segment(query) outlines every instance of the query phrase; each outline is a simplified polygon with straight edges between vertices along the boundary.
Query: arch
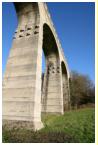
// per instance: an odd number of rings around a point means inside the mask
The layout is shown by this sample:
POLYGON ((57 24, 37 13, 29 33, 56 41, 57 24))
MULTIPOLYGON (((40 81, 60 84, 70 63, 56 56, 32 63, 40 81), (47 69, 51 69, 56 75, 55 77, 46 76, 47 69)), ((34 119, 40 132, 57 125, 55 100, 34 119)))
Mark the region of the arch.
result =
POLYGON ((44 23, 43 26, 43 50, 46 56, 52 55, 51 54, 51 53, 55 54, 58 58, 59 57, 59 53, 56 42, 55 38, 52 31, 49 26, 48 24, 44 23))
POLYGON ((58 110, 55 110, 53 107, 56 105, 54 101, 54 106, 50 106, 53 108, 50 108, 49 104, 50 98, 55 98, 55 96, 59 94, 57 94, 58 92, 58 86, 57 82, 59 82, 60 78, 60 62, 59 51, 56 43, 55 38, 51 29, 48 24, 44 23, 43 26, 43 51, 45 56, 46 64, 46 68, 43 81, 45 82, 43 82, 42 95, 42 103, 43 109, 42 109, 43 111, 41 112, 51 112, 51 110, 55 112, 54 113, 57 111, 58 113, 58 110), (53 83, 55 91, 54 92, 53 87, 51 87, 51 84, 53 83), (51 92, 51 94, 48 93, 51 92))
POLYGON ((68 110, 69 108, 69 96, 70 98, 69 93, 69 81, 67 69, 63 61, 61 63, 62 77, 62 85, 63 89, 62 87, 63 95, 63 107, 64 111, 68 110))

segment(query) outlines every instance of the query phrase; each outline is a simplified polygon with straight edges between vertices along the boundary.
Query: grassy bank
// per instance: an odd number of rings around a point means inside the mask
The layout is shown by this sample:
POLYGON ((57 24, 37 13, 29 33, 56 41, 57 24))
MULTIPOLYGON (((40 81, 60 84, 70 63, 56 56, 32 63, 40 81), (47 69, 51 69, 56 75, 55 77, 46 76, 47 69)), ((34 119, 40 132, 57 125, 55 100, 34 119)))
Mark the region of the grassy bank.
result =
POLYGON ((73 110, 67 112, 66 111, 64 115, 46 115, 42 116, 42 120, 44 124, 45 127, 39 131, 34 132, 29 130, 16 130, 8 131, 4 129, 3 130, 3 142, 66 142, 64 143, 68 142, 75 143, 73 142, 88 143, 93 143, 95 139, 95 113, 93 108, 85 108, 87 109, 73 110))

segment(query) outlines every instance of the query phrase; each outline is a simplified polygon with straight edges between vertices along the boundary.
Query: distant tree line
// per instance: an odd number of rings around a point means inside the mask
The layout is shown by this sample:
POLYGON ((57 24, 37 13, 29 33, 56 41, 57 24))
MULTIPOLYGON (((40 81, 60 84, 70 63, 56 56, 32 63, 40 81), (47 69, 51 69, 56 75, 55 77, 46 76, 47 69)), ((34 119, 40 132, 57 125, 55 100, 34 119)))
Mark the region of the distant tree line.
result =
POLYGON ((70 89, 71 101, 71 106, 73 107, 77 107, 77 108, 84 104, 86 105, 87 104, 95 103, 95 87, 93 83, 88 76, 84 75, 81 74, 74 71, 71 73, 70 85, 70 89))

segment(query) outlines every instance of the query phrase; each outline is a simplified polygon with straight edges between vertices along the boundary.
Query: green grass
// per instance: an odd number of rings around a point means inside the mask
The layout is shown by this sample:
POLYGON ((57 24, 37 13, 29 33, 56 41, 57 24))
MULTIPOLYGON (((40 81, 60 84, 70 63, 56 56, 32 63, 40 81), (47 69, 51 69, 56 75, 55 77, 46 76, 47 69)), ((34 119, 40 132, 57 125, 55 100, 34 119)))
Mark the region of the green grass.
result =
POLYGON ((73 142, 86 143, 91 143, 95 142, 95 113, 94 108, 85 108, 87 109, 74 110, 66 112, 65 113, 64 115, 44 115, 42 116, 42 120, 44 124, 45 127, 39 131, 33 132, 34 131, 24 130, 16 130, 8 131, 4 129, 3 130, 3 142, 70 142, 75 143, 73 142))

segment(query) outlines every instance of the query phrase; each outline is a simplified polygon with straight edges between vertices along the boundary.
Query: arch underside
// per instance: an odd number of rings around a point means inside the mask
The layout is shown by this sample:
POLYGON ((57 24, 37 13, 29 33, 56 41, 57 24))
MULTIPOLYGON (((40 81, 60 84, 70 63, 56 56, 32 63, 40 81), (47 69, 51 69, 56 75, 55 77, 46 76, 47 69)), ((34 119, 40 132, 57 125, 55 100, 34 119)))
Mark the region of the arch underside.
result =
POLYGON ((62 109, 61 98, 60 99, 61 94, 61 90, 60 81, 61 83, 60 74, 60 62, 59 53, 56 43, 55 39, 52 32, 50 28, 47 24, 44 24, 43 27, 43 49, 46 61, 46 70, 45 70, 43 86, 42 93, 42 112, 55 113, 60 113, 62 109))
POLYGON ((43 50, 45 55, 46 61, 46 70, 45 70, 43 86, 42 93, 42 112, 54 113, 58 113, 63 112, 66 110, 68 110, 69 100, 69 95, 68 74, 66 65, 65 65, 63 61, 61 64, 60 60, 59 51, 54 37, 52 32, 50 28, 47 24, 44 24, 43 27, 43 50))
POLYGON ((70 96, 69 91, 69 80, 66 67, 63 61, 61 63, 62 77, 62 84, 63 90, 62 88, 63 94, 63 105, 64 111, 68 110, 69 108, 70 103, 69 105, 70 102, 68 101, 70 101, 69 96, 70 96))

